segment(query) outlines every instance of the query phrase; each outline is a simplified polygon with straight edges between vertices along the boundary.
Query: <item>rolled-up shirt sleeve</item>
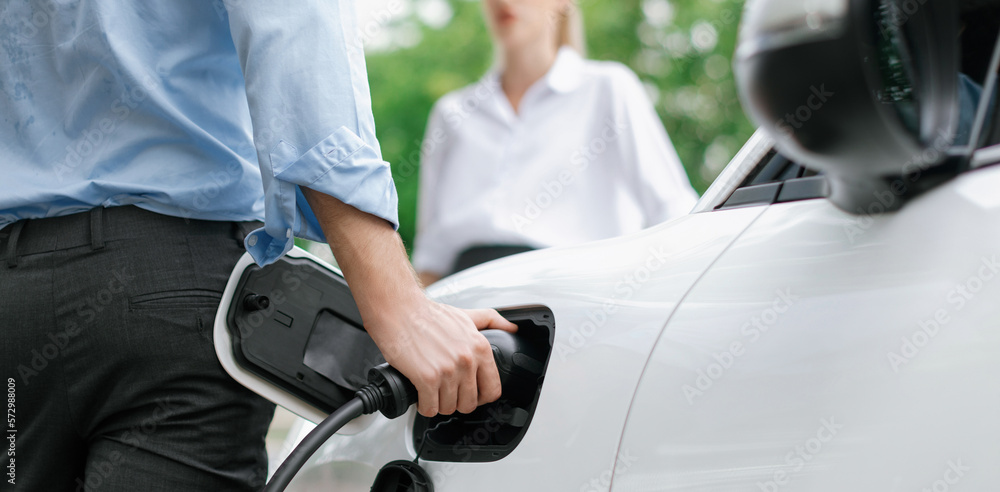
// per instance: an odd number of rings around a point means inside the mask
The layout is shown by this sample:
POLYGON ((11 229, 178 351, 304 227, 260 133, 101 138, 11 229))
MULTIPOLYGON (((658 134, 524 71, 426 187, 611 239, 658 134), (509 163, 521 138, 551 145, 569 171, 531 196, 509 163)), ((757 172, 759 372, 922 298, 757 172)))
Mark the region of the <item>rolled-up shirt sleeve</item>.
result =
POLYGON ((262 175, 265 195, 265 226, 247 236, 245 245, 258 264, 265 265, 278 259, 293 246, 294 237, 327 242, 318 222, 301 190, 301 186, 327 194, 360 210, 382 218, 398 228, 397 196, 388 163, 383 160, 376 137, 362 44, 352 2, 343 0, 297 0, 293 2, 274 2, 262 0, 226 0, 232 36, 244 75, 256 150, 262 175))

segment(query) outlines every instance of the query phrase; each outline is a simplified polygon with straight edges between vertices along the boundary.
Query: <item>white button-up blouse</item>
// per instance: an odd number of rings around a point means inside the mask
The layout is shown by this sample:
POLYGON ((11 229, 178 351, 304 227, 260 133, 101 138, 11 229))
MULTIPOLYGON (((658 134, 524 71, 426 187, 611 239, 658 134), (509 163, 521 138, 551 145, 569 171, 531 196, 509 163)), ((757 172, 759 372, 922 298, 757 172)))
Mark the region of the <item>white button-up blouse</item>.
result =
POLYGON ((443 275, 449 273, 456 258, 464 249, 478 245, 525 245, 539 248, 575 244, 631 233, 684 214, 690 211, 697 198, 664 128, 635 74, 620 63, 585 60, 571 48, 563 47, 550 71, 526 92, 516 114, 501 88, 498 74, 492 71, 477 83, 444 96, 433 108, 422 146, 417 231, 413 255, 414 269, 443 275))

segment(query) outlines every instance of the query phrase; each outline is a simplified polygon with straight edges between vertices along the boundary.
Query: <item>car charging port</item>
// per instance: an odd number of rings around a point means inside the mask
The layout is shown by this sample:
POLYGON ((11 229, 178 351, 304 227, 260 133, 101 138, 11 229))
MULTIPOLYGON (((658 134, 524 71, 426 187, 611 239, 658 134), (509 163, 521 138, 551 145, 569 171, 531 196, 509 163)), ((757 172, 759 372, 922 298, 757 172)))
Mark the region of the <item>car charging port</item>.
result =
MULTIPOLYGON (((232 360, 220 355, 220 359, 242 384, 267 388, 272 396, 309 414, 325 412, 329 415, 298 445, 276 472, 264 490, 282 491, 305 461, 338 429, 359 415, 380 412, 389 419, 404 415, 417 398, 413 385, 387 363, 365 329, 351 292, 339 271, 312 257, 290 254, 265 267, 249 264, 241 272, 234 272, 231 302, 220 307, 226 337, 217 333, 220 353, 231 354, 232 360)), ((419 458, 436 461, 495 461, 509 454, 518 445, 528 428, 539 397, 554 338, 555 321, 552 311, 541 305, 499 309, 500 314, 520 327, 516 334, 491 329, 482 332, 491 345, 503 389, 502 398, 467 415, 438 416, 431 419, 416 416, 413 438, 419 458)), ((390 466, 381 477, 388 488, 405 484, 433 486, 414 466, 390 466)))
MULTIPOLYGON (((472 426, 488 434, 465 461, 491 461, 507 454, 517 445, 527 428, 539 394, 551 343, 551 331, 539 329, 530 313, 506 313, 506 317, 520 326, 517 334, 496 330, 486 330, 482 332, 490 343, 504 392, 497 402, 482 406, 466 418, 457 416, 443 417, 445 421, 424 423, 431 426, 422 433, 421 447, 416 460, 404 467, 391 463, 379 473, 373 491, 394 490, 433 490, 433 485, 423 470, 416 462, 425 447, 433 451, 472 426), (473 417, 479 411, 493 422, 482 422, 482 417, 473 417)), ((417 401, 417 390, 399 371, 385 363, 368 370, 368 384, 359 389, 353 398, 327 417, 300 442, 279 467, 265 487, 264 492, 282 492, 306 461, 341 427, 358 416, 378 412, 391 419, 401 416, 417 401)), ((537 313, 538 319, 551 319, 551 313, 537 313)))
POLYGON ((500 310, 500 314, 520 327, 516 337, 511 337, 502 332, 483 332, 493 347, 503 389, 502 397, 495 402, 481 406, 470 414, 457 414, 428 418, 418 415, 415 420, 413 433, 414 445, 420 459, 433 461, 470 462, 486 462, 499 460, 511 453, 526 433, 538 401, 554 337, 555 324, 553 314, 548 308, 537 306, 500 310))

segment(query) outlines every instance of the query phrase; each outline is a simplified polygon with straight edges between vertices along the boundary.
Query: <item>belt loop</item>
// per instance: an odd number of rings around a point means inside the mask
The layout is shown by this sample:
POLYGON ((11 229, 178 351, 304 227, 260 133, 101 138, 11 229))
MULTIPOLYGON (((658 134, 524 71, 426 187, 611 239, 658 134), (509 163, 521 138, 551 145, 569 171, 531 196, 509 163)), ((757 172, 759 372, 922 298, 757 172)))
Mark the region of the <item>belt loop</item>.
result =
POLYGON ((233 221, 233 237, 242 249, 245 247, 245 240, 248 235, 260 226, 260 223, 256 222, 247 222, 233 221))
POLYGON ((13 223, 7 246, 6 256, 8 268, 16 268, 18 261, 16 250, 17 244, 22 230, 27 220, 21 220, 13 223))
POLYGON ((242 246, 244 238, 244 234, 240 222, 234 221, 230 224, 232 224, 232 238, 242 246))
POLYGON ((98 250, 104 248, 103 229, 103 207, 99 206, 91 210, 90 217, 90 229, 92 250, 98 250))

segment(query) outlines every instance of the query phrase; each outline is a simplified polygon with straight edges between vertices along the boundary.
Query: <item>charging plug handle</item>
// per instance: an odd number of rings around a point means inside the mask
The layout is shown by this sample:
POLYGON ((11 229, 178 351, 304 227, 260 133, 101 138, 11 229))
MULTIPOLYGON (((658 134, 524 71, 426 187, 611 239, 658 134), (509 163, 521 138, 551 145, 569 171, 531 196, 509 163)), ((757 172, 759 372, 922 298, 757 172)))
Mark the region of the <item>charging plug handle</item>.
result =
MULTIPOLYGON (((313 453, 346 423, 362 414, 369 414, 379 411, 387 418, 394 419, 404 414, 412 404, 417 403, 417 391, 413 384, 396 369, 385 363, 368 370, 368 384, 355 393, 355 397, 328 417, 306 436, 281 465, 264 488, 264 492, 276 492, 283 491, 295 474, 313 453)), ((482 332, 490 342, 495 361, 497 365, 503 391, 510 389, 509 385, 517 385, 520 381, 515 369, 517 356, 531 353, 518 336, 499 330, 486 330, 482 332)))
POLYGON ((369 370, 368 375, 369 384, 359 390, 355 395, 363 402, 364 414, 369 414, 379 411, 387 418, 392 419, 400 416, 407 411, 410 405, 417 402, 417 391, 414 385, 396 369, 392 367, 386 362, 369 370))
MULTIPOLYGON (((413 384, 396 369, 385 363, 368 370, 368 384, 355 394, 364 404, 364 413, 369 414, 379 410, 386 418, 393 419, 404 414, 411 405, 417 402, 417 392, 413 384)), ((503 391, 507 391, 512 383, 516 385, 519 379, 516 375, 515 358, 525 353, 533 355, 523 340, 515 334, 499 330, 484 330, 483 334, 491 344, 491 348, 498 371, 503 391)))

